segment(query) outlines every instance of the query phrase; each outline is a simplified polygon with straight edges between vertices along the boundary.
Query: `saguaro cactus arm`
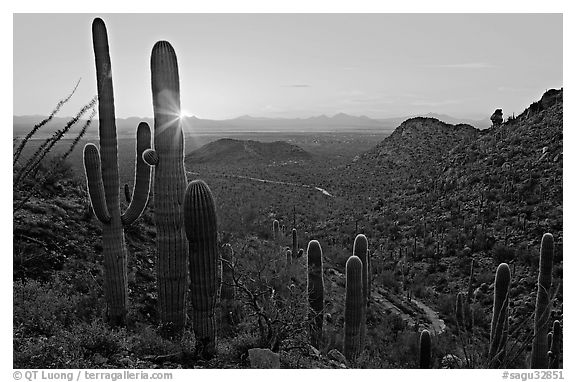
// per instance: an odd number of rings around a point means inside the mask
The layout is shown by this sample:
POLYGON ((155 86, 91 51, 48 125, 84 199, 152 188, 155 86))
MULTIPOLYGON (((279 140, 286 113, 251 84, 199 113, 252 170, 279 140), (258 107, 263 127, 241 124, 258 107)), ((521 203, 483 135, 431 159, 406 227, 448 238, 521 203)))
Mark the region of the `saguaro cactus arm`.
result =
POLYGON ((136 163, 135 184, 130 204, 126 211, 122 216, 122 221, 124 225, 132 224, 143 212, 147 203, 150 189, 151 171, 151 167, 144 161, 143 152, 151 147, 151 133, 149 125, 142 121, 138 126, 137 130, 136 153, 136 163))
POLYGON ((144 162, 150 166, 156 166, 159 162, 158 154, 155 150, 150 148, 151 149, 147 149, 142 153, 142 157, 144 161, 144 162))
POLYGON ((111 219, 105 200, 104 189, 101 173, 101 163, 98 149, 94 144, 88 143, 84 149, 84 163, 87 182, 87 187, 94 212, 97 218, 103 223, 108 223, 111 219))

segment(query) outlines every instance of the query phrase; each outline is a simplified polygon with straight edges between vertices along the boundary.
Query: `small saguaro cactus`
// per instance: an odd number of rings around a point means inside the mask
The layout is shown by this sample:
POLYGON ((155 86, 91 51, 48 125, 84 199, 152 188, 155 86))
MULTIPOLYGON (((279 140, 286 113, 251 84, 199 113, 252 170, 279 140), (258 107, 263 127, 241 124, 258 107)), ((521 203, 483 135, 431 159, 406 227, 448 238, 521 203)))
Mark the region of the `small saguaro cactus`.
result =
POLYGON ((553 329, 550 347, 549 348, 549 363, 548 367, 552 369, 559 369, 559 363, 561 347, 560 343, 561 341, 561 326, 559 321, 555 320, 553 324, 553 329))
POLYGON ((366 321, 365 323, 367 306, 368 290, 368 255, 368 242, 366 236, 362 234, 358 234, 354 240, 353 251, 353 255, 358 257, 362 263, 362 298, 363 302, 362 307, 363 311, 363 320, 361 324, 361 339, 362 345, 364 345, 366 329, 366 321))
POLYGON ((362 284, 362 262, 359 257, 353 255, 346 261, 346 292, 345 309, 344 330, 345 334, 344 345, 344 355, 349 361, 353 361, 359 356, 362 351, 361 332, 361 326, 364 319, 362 284))
POLYGON ((310 304, 309 319, 311 323, 310 327, 311 345, 318 349, 321 345, 324 313, 324 287, 323 272, 322 249, 318 241, 313 240, 309 242, 307 250, 308 268, 308 279, 307 288, 309 303, 310 304))
POLYGON ((553 236, 549 233, 545 233, 542 238, 540 252, 539 267, 538 288, 536 302, 534 325, 534 336, 532 345, 531 364, 531 368, 536 369, 542 369, 547 367, 548 363, 547 332, 549 326, 550 310, 550 303, 552 276, 554 247, 554 241, 553 236))
POLYGON ((279 221, 275 219, 273 222, 273 238, 274 240, 278 240, 280 235, 280 230, 279 221))
POLYGON ((286 263, 288 271, 292 263, 292 251, 289 249, 287 249, 286 252, 286 263))
POLYGON ((465 328, 465 312, 464 314, 465 308, 464 302, 465 298, 464 293, 460 292, 457 295, 456 302, 456 306, 455 310, 457 326, 459 331, 463 331, 465 328))
POLYGON ((211 358, 216 352, 216 328, 215 309, 218 287, 218 266, 217 223, 215 206, 211 191, 204 181, 196 180, 188 185, 184 201, 184 221, 186 234, 189 244, 190 297, 193 310, 193 325, 196 341, 196 353, 205 358, 211 358))
POLYGON ((424 329, 420 334, 419 345, 420 354, 419 359, 419 369, 431 369, 431 338, 430 334, 428 330, 424 329))
POLYGON ((508 333, 508 319, 509 289, 511 276, 509 267, 506 263, 502 263, 497 268, 494 286, 493 313, 492 317, 490 337, 489 362, 489 366, 493 368, 498 368, 505 358, 508 333))
POLYGON ((145 150, 143 157, 148 164, 155 166, 154 177, 154 219, 156 228, 158 301, 160 317, 165 334, 171 336, 179 333, 184 327, 186 320, 187 259, 188 255, 184 230, 182 205, 186 188, 186 177, 184 167, 184 140, 180 117, 180 96, 178 66, 175 52, 169 42, 159 41, 154 45, 151 55, 151 75, 154 117, 154 149, 145 150))
POLYGON ((124 227, 130 225, 141 215, 147 204, 150 185, 150 168, 142 159, 142 153, 151 146, 151 135, 149 126, 145 123, 140 123, 137 129, 136 152, 136 168, 134 193, 130 204, 123 215, 120 211, 118 153, 112 76, 107 33, 105 23, 99 18, 95 18, 92 25, 93 44, 95 56, 98 94, 100 151, 94 144, 88 143, 84 149, 84 162, 88 191, 94 213, 102 225, 104 268, 104 289, 108 307, 107 318, 112 325, 124 325, 126 317, 128 300, 127 273, 127 252, 124 235, 124 227))

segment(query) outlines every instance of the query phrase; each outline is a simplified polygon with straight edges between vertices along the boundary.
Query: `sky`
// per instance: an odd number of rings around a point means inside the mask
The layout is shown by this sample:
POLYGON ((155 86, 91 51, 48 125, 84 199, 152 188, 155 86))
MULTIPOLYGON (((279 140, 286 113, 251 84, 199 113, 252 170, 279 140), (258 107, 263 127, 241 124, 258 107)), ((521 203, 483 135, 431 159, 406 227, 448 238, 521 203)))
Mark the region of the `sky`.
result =
POLYGON ((101 17, 106 22, 109 38, 117 117, 149 117, 153 115, 150 79, 150 53, 156 40, 168 40, 175 48, 179 62, 182 113, 208 119, 224 119, 247 115, 258 117, 307 117, 322 114, 345 113, 380 118, 436 113, 475 119, 486 118, 497 108, 503 108, 505 116, 519 113, 548 89, 563 87, 562 14, 14 14, 13 22, 13 115, 49 114, 55 104, 71 90, 78 79, 83 78, 75 95, 59 115, 72 115, 96 93, 95 71, 91 37, 91 22, 94 17, 101 17))

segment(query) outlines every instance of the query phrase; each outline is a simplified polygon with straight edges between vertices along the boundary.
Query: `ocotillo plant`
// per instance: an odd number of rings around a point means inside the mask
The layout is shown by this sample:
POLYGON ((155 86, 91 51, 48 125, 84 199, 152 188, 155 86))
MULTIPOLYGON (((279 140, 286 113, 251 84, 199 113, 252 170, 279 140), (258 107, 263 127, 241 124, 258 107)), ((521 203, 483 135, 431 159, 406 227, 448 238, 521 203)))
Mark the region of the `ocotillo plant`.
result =
POLYGON ((419 363, 419 369, 431 369, 431 339, 430 334, 428 330, 424 329, 421 333, 419 341, 419 348, 420 352, 419 363))
POLYGON ((560 344, 561 338, 561 326, 559 321, 555 320, 553 324, 552 340, 549 349, 549 368, 554 369, 559 369, 559 361, 561 348, 560 344))
POLYGON ((489 367, 498 368, 505 358, 508 333, 508 315, 509 295, 508 295, 511 276, 509 266, 505 263, 498 265, 494 285, 493 312, 491 326, 489 356, 489 367))
POLYGON ((319 350, 321 344, 322 336, 324 312, 324 289, 323 272, 322 249, 318 241, 313 240, 309 242, 307 250, 308 268, 308 278, 307 289, 310 308, 309 321, 311 322, 310 329, 311 345, 319 350))
POLYGON ((345 334, 344 345, 344 355, 349 361, 353 361, 359 356, 362 351, 361 332, 361 326, 364 319, 364 303, 362 289, 362 261, 358 257, 353 255, 346 261, 346 289, 345 312, 344 330, 345 334))
POLYGON ((273 223, 273 236, 274 240, 278 240, 279 238, 280 229, 279 222, 278 220, 274 220, 273 223))
POLYGON ((106 27, 101 19, 95 18, 92 25, 93 44, 95 56, 98 94, 100 151, 94 144, 87 144, 84 149, 84 163, 88 189, 94 213, 102 224, 104 267, 105 276, 104 287, 108 309, 108 319, 112 325, 124 325, 127 311, 127 255, 123 227, 132 223, 142 214, 147 202, 150 184, 150 168, 142 160, 142 153, 151 146, 151 136, 149 127, 145 122, 139 125, 137 131, 136 154, 136 178, 132 202, 122 216, 120 211, 118 157, 112 76, 106 27))
POLYGON ((216 352, 216 331, 215 308, 218 286, 218 267, 217 226, 216 214, 214 201, 209 187, 202 180, 195 180, 188 185, 184 201, 184 220, 186 235, 189 242, 190 297, 193 310, 193 325, 196 341, 196 353, 205 358, 211 358, 216 352))
POLYGON ((234 300, 235 296, 235 292, 233 276, 233 271, 232 266, 234 259, 234 255, 232 246, 230 244, 226 244, 222 250, 221 273, 222 271, 220 294, 220 298, 223 305, 234 300))
POLYGON ((357 256, 362 263, 362 297, 363 320, 361 324, 361 340, 363 346, 364 344, 366 328, 366 321, 365 323, 366 315, 367 304, 368 288, 368 242, 366 236, 362 234, 358 234, 354 241, 353 252, 353 256, 357 256))
POLYGON ((545 233, 542 238, 540 252, 539 267, 538 288, 536 302, 534 326, 534 336, 532 345, 531 364, 531 368, 543 369, 547 367, 548 363, 548 349, 546 348, 548 323, 550 315, 550 303, 552 276, 554 245, 553 236, 549 233, 545 233))
POLYGON ((157 276, 159 309, 164 333, 170 336, 179 332, 183 329, 186 319, 187 256, 186 239, 184 231, 182 204, 186 187, 186 178, 183 161, 184 149, 184 141, 180 118, 180 96, 178 67, 176 55, 171 45, 165 41, 159 41, 153 47, 151 57, 151 71, 154 119, 154 149, 147 150, 144 154, 144 159, 151 165, 155 165, 154 186, 154 219, 157 232, 157 276))

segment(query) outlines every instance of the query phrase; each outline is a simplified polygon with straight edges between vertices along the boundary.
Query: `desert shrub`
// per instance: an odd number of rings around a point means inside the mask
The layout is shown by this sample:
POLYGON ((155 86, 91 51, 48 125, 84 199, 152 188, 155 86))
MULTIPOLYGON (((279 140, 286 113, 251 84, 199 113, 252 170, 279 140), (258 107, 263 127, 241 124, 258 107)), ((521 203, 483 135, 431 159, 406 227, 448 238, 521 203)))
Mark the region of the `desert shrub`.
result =
POLYGON ((500 264, 505 262, 507 263, 515 259, 515 250, 512 248, 505 245, 501 243, 498 243, 494 246, 493 251, 493 257, 496 263, 500 264))

